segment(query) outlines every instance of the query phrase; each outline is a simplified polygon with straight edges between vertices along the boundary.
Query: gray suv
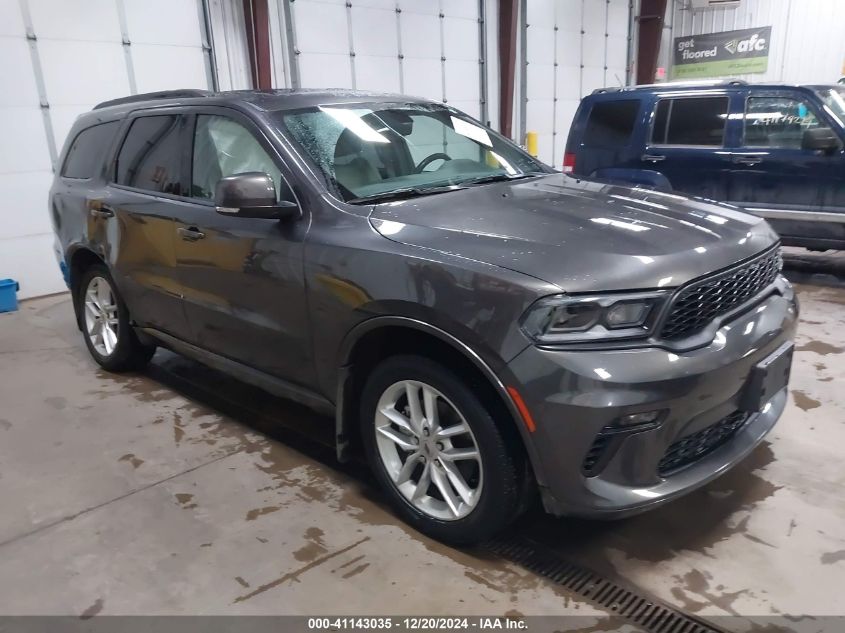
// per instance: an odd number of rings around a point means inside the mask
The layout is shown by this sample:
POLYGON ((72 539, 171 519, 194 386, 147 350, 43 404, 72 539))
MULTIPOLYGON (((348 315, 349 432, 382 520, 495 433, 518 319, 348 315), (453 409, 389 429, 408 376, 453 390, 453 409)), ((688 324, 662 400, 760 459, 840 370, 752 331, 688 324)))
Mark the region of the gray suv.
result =
POLYGON ((617 517, 652 508, 704 484, 744 458, 773 426, 784 408, 798 310, 791 286, 782 276, 778 237, 763 220, 733 209, 669 193, 591 182, 556 173, 489 128, 449 106, 404 96, 330 91, 203 92, 174 90, 106 102, 78 119, 71 132, 49 197, 59 262, 71 290, 79 328, 94 360, 111 372, 141 368, 161 345, 335 417, 338 459, 364 454, 398 513, 415 528, 456 544, 483 540, 508 525, 539 491, 545 509, 560 516, 617 517))

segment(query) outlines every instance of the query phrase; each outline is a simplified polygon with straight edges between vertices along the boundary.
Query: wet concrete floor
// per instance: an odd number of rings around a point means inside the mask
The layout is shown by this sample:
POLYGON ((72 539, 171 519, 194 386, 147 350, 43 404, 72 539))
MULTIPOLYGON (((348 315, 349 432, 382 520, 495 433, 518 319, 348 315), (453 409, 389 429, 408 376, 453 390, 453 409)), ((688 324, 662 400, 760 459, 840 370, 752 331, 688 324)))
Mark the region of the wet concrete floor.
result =
MULTIPOLYGON (((424 538, 393 517, 362 466, 338 466, 329 447, 333 421, 161 350, 146 373, 116 376, 103 372, 90 359, 74 324, 67 295, 25 301, 18 313, 0 315, 0 614, 369 614, 582 614, 584 627, 600 626, 605 614, 534 574, 479 550, 458 551, 424 538)), ((743 464, 701 490, 654 512, 617 522, 556 519, 531 511, 514 530, 574 561, 637 586, 699 616, 843 615, 845 604, 840 598, 845 569, 845 311, 845 256, 804 254, 801 250, 789 259, 803 307, 788 410, 769 437, 743 464)))

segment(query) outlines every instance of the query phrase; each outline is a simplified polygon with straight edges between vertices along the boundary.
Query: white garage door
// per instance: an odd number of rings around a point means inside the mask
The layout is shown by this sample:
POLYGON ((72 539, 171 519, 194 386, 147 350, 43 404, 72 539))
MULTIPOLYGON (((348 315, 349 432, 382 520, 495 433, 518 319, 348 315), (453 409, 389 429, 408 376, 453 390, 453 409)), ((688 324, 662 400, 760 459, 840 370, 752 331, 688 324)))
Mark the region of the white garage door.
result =
MULTIPOLYGON (((293 29, 289 50, 293 61, 291 85, 308 88, 347 88, 408 94, 446 102, 476 117, 482 117, 483 98, 481 91, 480 0, 356 0, 348 4, 343 0, 296 0, 287 7, 293 29)), ((271 22, 271 40, 282 41, 288 34, 271 22)))
POLYGON ((521 81, 522 103, 521 132, 537 131, 539 159, 560 169, 566 139, 572 119, 581 98, 599 87, 625 85, 628 60, 628 36, 632 8, 629 0, 527 0, 520 8, 525 9, 521 33, 525 72, 521 81))
POLYGON ((0 0, 0 140, 0 189, 5 197, 0 211, 0 277, 13 277, 21 283, 21 298, 64 290, 52 250, 53 235, 46 202, 54 163, 75 118, 98 102, 135 93, 166 89, 209 86, 209 76, 203 44, 205 33, 201 2, 193 0, 0 0))

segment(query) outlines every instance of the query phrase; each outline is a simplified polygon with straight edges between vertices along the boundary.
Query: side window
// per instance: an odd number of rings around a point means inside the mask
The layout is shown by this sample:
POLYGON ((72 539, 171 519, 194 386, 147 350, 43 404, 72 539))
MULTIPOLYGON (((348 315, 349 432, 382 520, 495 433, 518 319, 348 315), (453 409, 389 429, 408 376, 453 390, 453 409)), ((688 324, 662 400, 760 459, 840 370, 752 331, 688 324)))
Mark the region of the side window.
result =
POLYGON ((659 101, 655 115, 651 143, 657 145, 722 146, 723 144, 728 112, 728 97, 693 97, 689 98, 664 99, 659 101))
POLYGON ((118 155, 116 170, 116 183, 155 192, 180 195, 180 150, 179 135, 181 118, 176 115, 158 115, 138 118, 131 125, 118 155))
POLYGON ((119 125, 119 121, 114 121, 93 126, 79 132, 71 144, 61 171, 61 175, 67 178, 84 179, 91 178, 102 163, 105 153, 109 148, 115 133, 119 125))
POLYGON ((214 115, 197 115, 193 146, 191 198, 213 199, 217 182, 222 178, 245 172, 262 172, 268 174, 272 179, 280 199, 293 201, 293 196, 281 175, 279 168, 252 133, 242 125, 226 117, 214 115))
POLYGON ((630 141, 635 125, 640 103, 638 100, 626 100, 622 101, 611 101, 594 104, 590 112, 586 126, 584 137, 584 147, 619 147, 627 145, 630 141))
POLYGON ((818 119, 805 102, 795 99, 783 97, 752 97, 747 100, 744 121, 744 145, 748 147, 763 147, 787 149, 801 149, 804 130, 820 127, 818 119))

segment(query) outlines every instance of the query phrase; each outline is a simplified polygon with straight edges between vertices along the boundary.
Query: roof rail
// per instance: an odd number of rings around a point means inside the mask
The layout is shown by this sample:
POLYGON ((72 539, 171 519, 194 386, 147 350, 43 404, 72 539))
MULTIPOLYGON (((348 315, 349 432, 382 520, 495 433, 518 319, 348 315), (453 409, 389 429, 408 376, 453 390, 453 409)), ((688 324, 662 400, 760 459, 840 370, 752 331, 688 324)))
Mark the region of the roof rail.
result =
POLYGON ((177 89, 138 94, 126 97, 119 98, 102 102, 94 106, 93 110, 129 103, 171 98, 183 98, 206 97, 214 94, 208 91, 199 89, 177 89))
POLYGON ((599 94, 624 91, 630 91, 643 89, 666 88, 718 87, 719 86, 741 86, 748 85, 747 81, 736 79, 729 79, 727 80, 708 80, 694 81, 668 82, 620 87, 609 87, 596 89, 590 94, 599 94))

